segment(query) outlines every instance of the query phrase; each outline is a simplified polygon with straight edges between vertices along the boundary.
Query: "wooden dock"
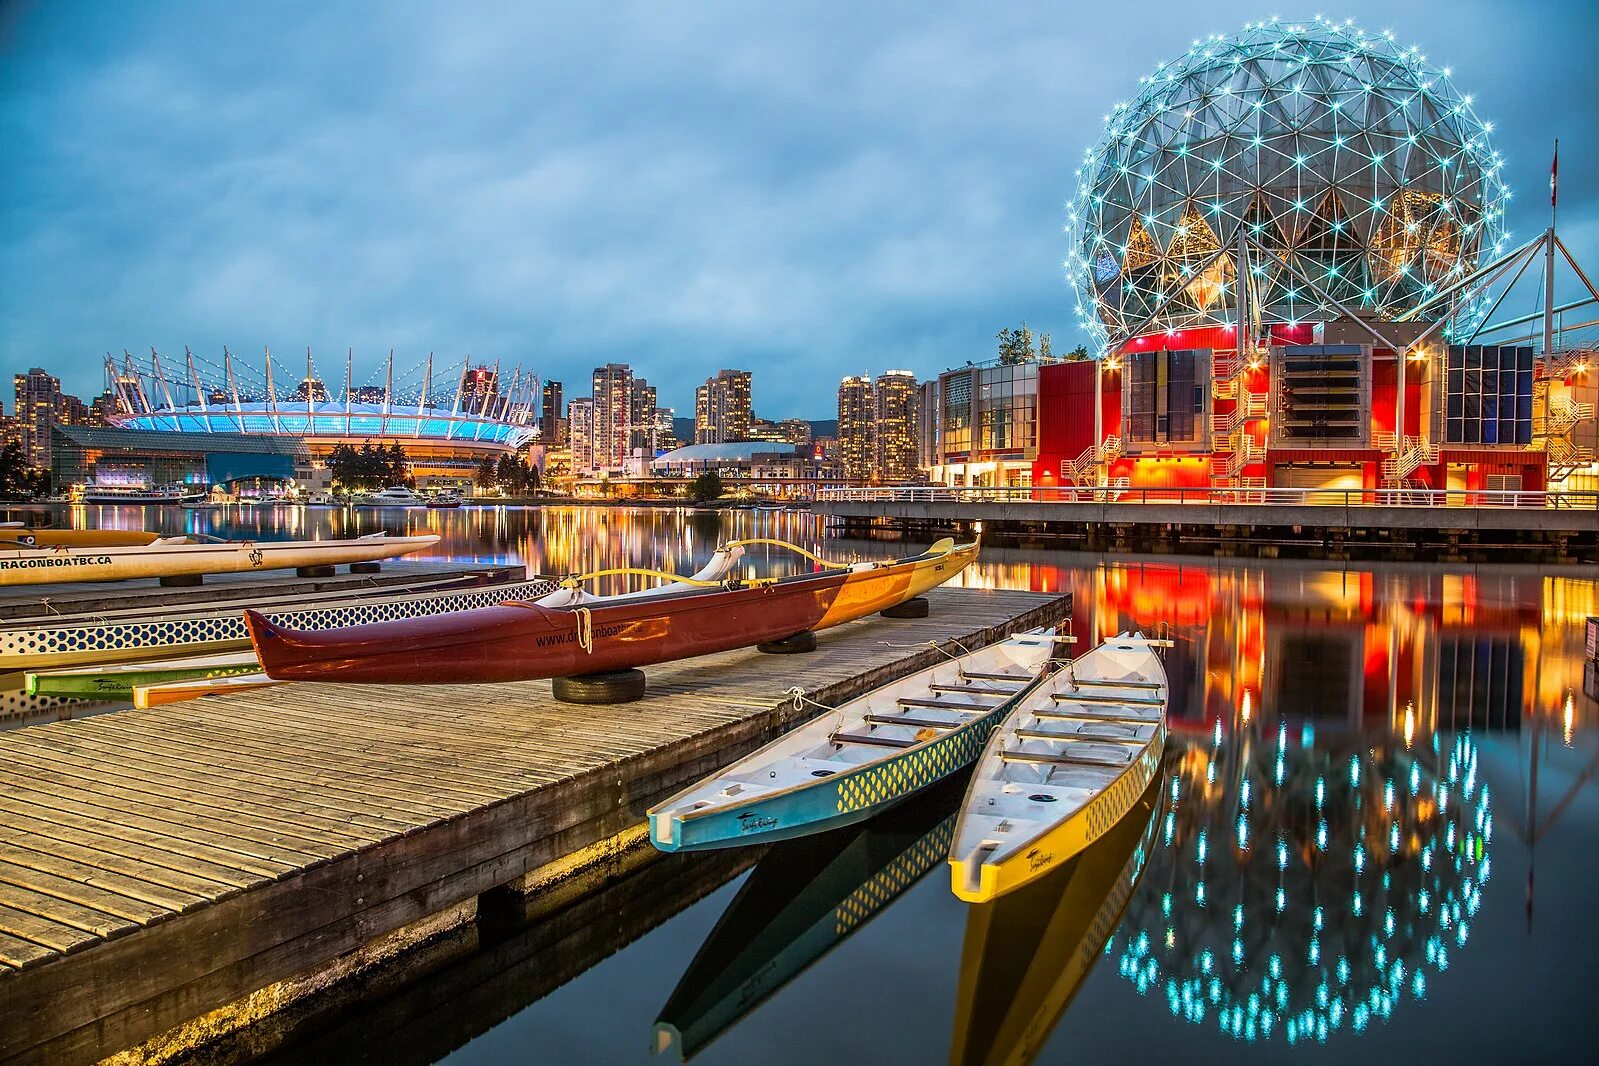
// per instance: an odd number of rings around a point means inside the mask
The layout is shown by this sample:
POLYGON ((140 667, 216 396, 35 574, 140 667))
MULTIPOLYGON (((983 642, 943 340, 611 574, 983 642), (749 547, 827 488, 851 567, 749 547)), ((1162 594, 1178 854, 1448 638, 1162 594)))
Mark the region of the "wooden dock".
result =
POLYGON ((930 642, 980 647, 1016 630, 1054 622, 1069 614, 1071 600, 1028 593, 938 589, 927 620, 870 618, 821 634, 815 654, 771 657, 747 649, 649 669, 650 692, 642 702, 578 708, 554 702, 546 682, 456 687, 300 685, 27 728, 0 737, 0 1061, 92 1062, 276 982, 318 967, 385 934, 512 882, 558 859, 637 826, 649 805, 815 713, 787 694, 793 685, 824 706, 837 703, 943 658, 930 642))

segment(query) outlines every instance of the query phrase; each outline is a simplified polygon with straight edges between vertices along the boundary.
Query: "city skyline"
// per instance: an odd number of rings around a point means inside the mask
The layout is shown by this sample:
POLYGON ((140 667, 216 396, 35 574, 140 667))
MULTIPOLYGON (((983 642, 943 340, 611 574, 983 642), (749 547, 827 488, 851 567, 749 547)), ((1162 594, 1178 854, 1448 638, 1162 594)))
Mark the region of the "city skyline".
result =
MULTIPOLYGON (((547 380, 581 381, 590 367, 623 360, 650 374, 664 406, 690 410, 693 386, 721 366, 749 366, 763 378, 767 418, 825 414, 839 378, 861 365, 910 367, 921 380, 992 351, 994 330, 1024 318, 1066 350, 1083 339, 1072 323, 1075 295, 1060 274, 1074 170, 1112 104, 1135 93, 1137 74, 1181 53, 1190 39, 1271 14, 1250 4, 1190 13, 1111 12, 1090 27, 1059 11, 1024 5, 997 15, 937 16, 885 4, 858 16, 878 31, 849 34, 836 55, 826 13, 637 11, 618 21, 573 12, 541 17, 530 64, 531 25, 413 7, 369 39, 370 19, 307 7, 300 17, 158 5, 120 11, 58 3, 0 14, 0 141, 7 195, 0 199, 0 370, 45 367, 78 397, 98 395, 104 350, 160 349, 355 348, 373 366, 394 346, 414 359, 430 349, 523 363, 547 380), (601 91, 572 92, 562 54, 599 43, 601 91), (652 104, 660 80, 679 86, 674 109, 652 104)), ((1495 124, 1511 188, 1510 231, 1524 240, 1547 221, 1548 142, 1562 133, 1562 233, 1580 257, 1596 246, 1594 154, 1581 109, 1596 83, 1580 52, 1599 22, 1591 6, 1569 2, 1550 14, 1570 31, 1552 39, 1535 20, 1509 20, 1487 3, 1418 5, 1393 18, 1382 5, 1356 1, 1334 11, 1434 53, 1495 124)))

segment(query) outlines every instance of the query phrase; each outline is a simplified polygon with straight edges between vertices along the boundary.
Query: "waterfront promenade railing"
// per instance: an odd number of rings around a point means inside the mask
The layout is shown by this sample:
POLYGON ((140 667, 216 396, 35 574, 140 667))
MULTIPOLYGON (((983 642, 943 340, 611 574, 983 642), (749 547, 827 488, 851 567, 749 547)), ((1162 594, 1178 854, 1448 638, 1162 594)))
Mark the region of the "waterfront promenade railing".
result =
POLYGON ((1357 489, 1250 487, 1181 488, 1175 487, 1079 486, 988 487, 980 486, 909 485, 901 486, 823 488, 818 493, 817 502, 1088 504, 1236 505, 1374 507, 1453 507, 1552 510, 1593 510, 1599 507, 1599 492, 1450 489, 1357 489))

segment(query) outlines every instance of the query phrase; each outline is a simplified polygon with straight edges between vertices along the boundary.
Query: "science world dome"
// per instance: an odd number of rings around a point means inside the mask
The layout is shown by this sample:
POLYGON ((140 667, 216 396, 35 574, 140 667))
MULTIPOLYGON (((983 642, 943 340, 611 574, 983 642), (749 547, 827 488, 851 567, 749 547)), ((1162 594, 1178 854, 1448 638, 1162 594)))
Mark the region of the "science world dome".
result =
MULTIPOLYGON (((1456 90, 1447 67, 1437 67, 1416 47, 1400 47, 1392 35, 1318 18, 1300 23, 1275 19, 1252 24, 1234 36, 1213 35, 1141 80, 1138 95, 1110 110, 1100 142, 1085 153, 1069 215, 1068 274, 1079 292, 1079 322, 1105 349, 1136 334, 1238 322, 1238 264, 1245 263, 1246 308, 1252 321, 1293 322, 1337 315, 1334 303, 1388 320, 1404 316, 1444 284, 1468 274, 1480 258, 1505 250, 1503 162, 1489 141, 1493 126, 1478 116, 1471 97, 1456 90)), ((1441 313, 1470 318, 1480 307, 1453 308, 1440 300, 1441 313)))

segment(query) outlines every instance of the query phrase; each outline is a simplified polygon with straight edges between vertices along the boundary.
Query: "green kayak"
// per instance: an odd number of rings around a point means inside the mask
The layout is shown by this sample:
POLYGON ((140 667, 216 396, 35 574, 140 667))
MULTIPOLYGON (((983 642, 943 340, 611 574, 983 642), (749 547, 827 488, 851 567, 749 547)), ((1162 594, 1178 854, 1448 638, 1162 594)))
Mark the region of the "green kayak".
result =
POLYGON ((25 674, 26 691, 31 695, 84 699, 131 700, 134 687, 177 681, 226 677, 257 672, 261 669, 253 652, 245 651, 167 660, 31 671, 25 674))

